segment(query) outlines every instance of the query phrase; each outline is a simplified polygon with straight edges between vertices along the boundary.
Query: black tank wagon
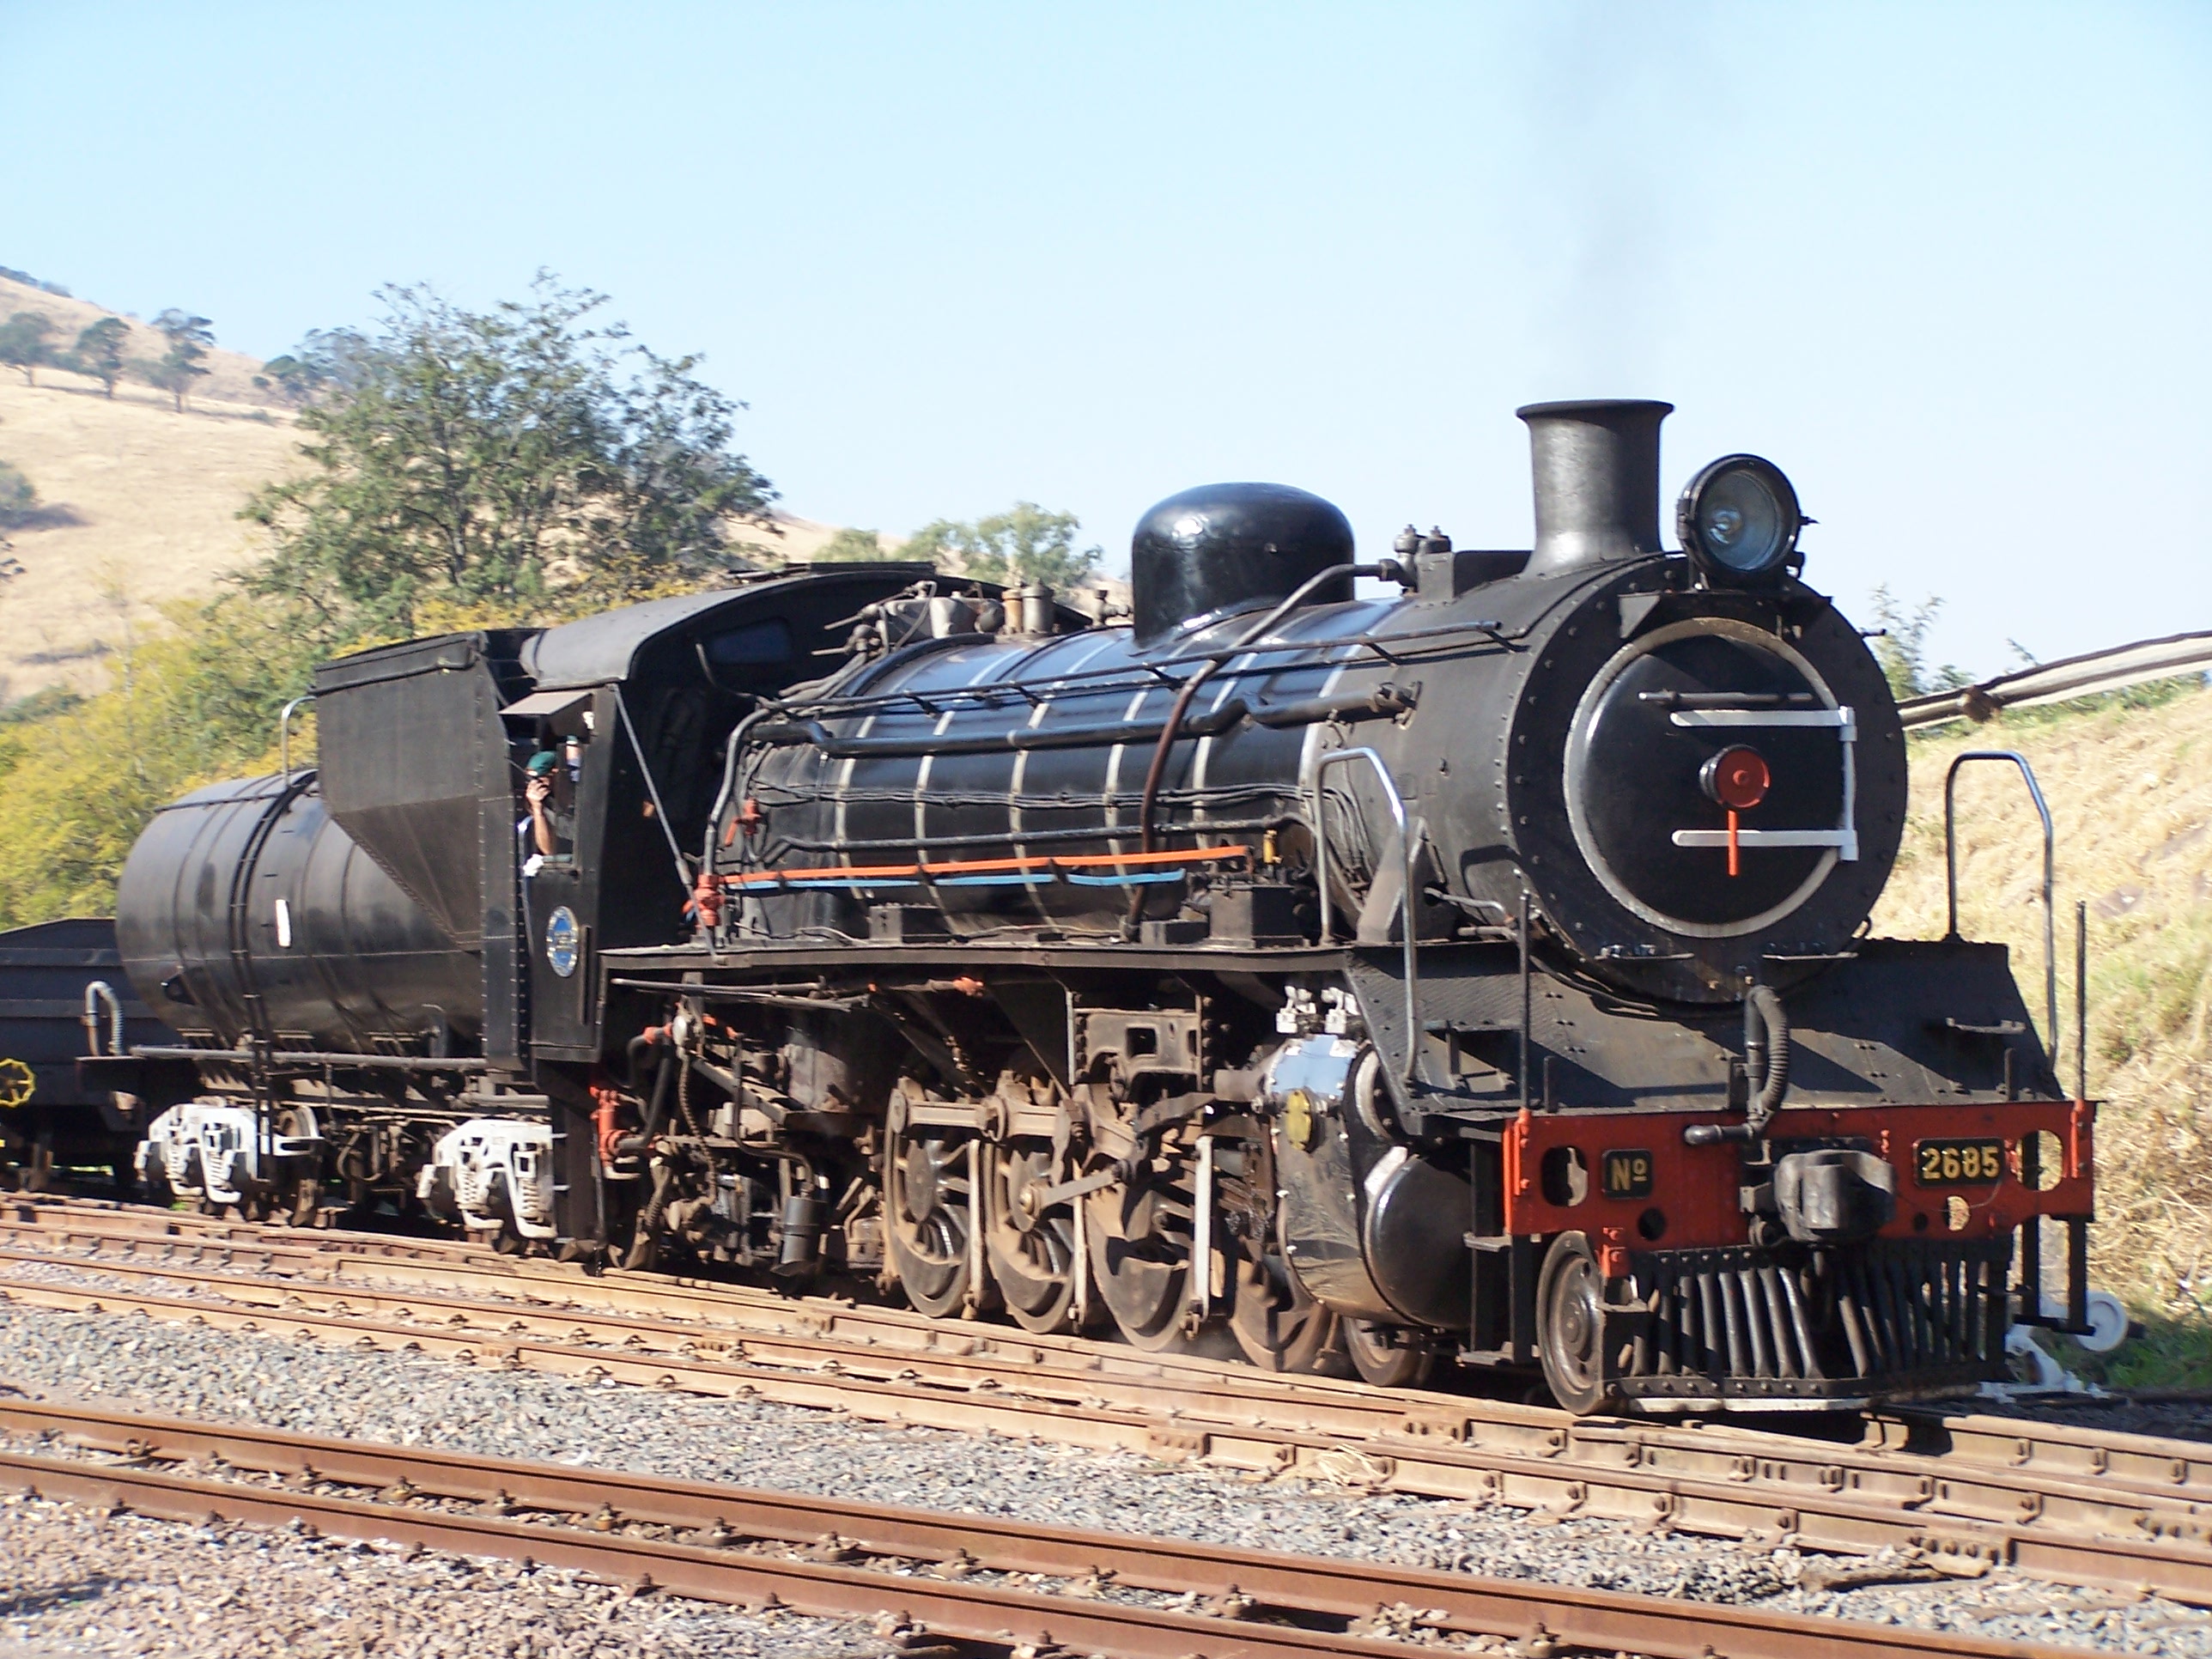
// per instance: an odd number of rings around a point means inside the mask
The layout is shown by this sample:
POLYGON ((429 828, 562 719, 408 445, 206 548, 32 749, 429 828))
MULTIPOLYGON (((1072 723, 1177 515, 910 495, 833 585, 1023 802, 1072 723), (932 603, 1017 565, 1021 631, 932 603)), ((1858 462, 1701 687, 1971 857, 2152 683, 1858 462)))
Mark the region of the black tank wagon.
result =
POLYGON ((1575 1410, 1819 1407, 1953 1392, 2002 1375, 2012 1323, 2081 1323, 2094 1112, 2057 1080, 1999 946, 1866 937, 1905 817, 1905 750, 1892 698, 1857 630, 1802 577, 1797 499, 1770 463, 1727 456, 1692 481, 1668 550, 1658 526, 1659 403, 1533 405, 1535 546, 1472 551, 1410 530, 1371 559, 1328 502, 1279 485, 1216 485, 1164 501, 1137 528, 1128 622, 1097 621, 1039 587, 1001 588, 902 565, 819 566, 550 629, 424 640, 328 665, 318 677, 321 769, 204 791, 161 814, 125 872, 118 926, 133 984, 184 1039, 112 1065, 191 1065, 198 1081, 149 1133, 148 1168, 209 1203, 422 1205, 487 1236, 592 1260, 872 1281, 937 1316, 1001 1315, 1036 1331, 1109 1326, 1148 1347, 1225 1333, 1255 1363, 1414 1382, 1437 1363, 1534 1370, 1575 1410), (2034 1295, 2045 1218, 2065 1224, 2074 1296, 2062 1314, 2034 1295), (555 785, 542 815, 525 805, 530 765, 555 785))
POLYGON ((89 1053, 117 1053, 127 1045, 171 1040, 125 979, 112 921, 100 917, 71 917, 0 932, 0 1163, 10 1164, 21 1189, 42 1191, 58 1170, 106 1165, 128 1185, 132 1148, 149 1120, 142 1101, 80 1075, 80 1060, 89 1053))

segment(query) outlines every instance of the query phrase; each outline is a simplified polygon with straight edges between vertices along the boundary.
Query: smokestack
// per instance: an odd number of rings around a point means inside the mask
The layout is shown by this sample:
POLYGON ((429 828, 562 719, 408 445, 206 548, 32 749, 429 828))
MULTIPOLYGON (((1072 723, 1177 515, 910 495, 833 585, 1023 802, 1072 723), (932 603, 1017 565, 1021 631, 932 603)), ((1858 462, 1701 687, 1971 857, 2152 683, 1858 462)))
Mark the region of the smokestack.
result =
POLYGON ((1658 525, 1660 424, 1674 405, 1649 400, 1583 400, 1530 404, 1516 412, 1530 427, 1536 537, 1528 569, 1530 574, 1661 551, 1658 525))

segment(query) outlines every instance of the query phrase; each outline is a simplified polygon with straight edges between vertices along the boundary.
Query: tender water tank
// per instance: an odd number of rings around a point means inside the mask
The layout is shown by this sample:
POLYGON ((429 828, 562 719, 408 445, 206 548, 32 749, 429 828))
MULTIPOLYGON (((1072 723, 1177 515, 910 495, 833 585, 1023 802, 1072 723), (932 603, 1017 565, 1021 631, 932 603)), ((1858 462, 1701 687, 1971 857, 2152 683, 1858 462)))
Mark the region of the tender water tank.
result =
POLYGON ((126 973, 151 1011, 178 1030, 232 1045, 255 1032, 288 1046, 343 1052, 469 1051, 479 1041, 483 1001, 480 957, 457 947, 426 912, 327 815, 313 773, 217 783, 161 808, 135 845, 120 877, 117 898, 117 935, 126 973))

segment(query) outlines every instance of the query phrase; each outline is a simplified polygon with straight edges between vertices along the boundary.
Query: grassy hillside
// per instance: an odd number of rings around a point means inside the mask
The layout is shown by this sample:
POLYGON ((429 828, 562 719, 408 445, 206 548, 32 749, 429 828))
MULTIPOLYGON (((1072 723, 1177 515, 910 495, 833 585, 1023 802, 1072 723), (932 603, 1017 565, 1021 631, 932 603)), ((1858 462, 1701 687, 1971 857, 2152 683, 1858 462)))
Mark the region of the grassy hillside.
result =
POLYGON ((164 601, 209 592, 219 577, 260 552, 258 535, 234 515, 250 492, 293 465, 295 437, 289 415, 243 418, 238 405, 196 407, 184 415, 120 387, 113 403, 101 398, 95 384, 45 370, 35 389, 13 376, 0 381, 0 457, 19 467, 39 491, 43 512, 32 525, 8 534, 25 573, 0 588, 0 703, 58 684, 83 692, 106 681, 108 659, 133 635, 158 624, 156 608, 164 601))
MULTIPOLYGON (((2212 1300, 2212 691, 2185 680, 2081 704, 2008 714, 1980 727, 1951 726, 1912 745, 1912 812, 1899 868, 1875 920, 1878 933, 1935 938, 1944 929, 1943 776, 1953 757, 1966 749, 2015 749, 2030 759, 2056 826, 2062 1078, 2073 1086, 2074 916, 2076 901, 2088 902, 2089 1093, 2102 1101, 2098 1146, 2101 1192, 2093 1260, 2099 1280, 2153 1315, 2197 1322, 2212 1300)), ((2033 811, 2015 769, 1977 763, 1961 772, 1958 792, 1961 933, 2007 942, 2029 1005, 2042 1025, 2041 836, 2033 811)))
MULTIPOLYGON (((123 347, 126 360, 151 361, 161 356, 167 343, 149 322, 132 314, 116 312, 82 299, 64 296, 0 276, 0 320, 23 311, 43 314, 55 325, 48 343, 59 349, 67 349, 82 328, 107 316, 119 317, 131 329, 123 347)), ((209 371, 190 398, 242 411, 282 404, 272 393, 252 385, 264 367, 258 359, 219 346, 210 351, 204 365, 209 371)), ((169 395, 129 377, 117 387, 116 398, 171 404, 169 395)), ((97 387, 97 383, 43 368, 36 372, 40 385, 52 376, 57 383, 97 387)))
MULTIPOLYGON (((0 459, 19 466, 39 491, 42 510, 33 524, 7 534, 25 574, 0 587, 0 706, 58 684, 82 693, 110 681, 115 653, 162 623, 157 612, 167 600, 208 597, 223 575, 266 552, 263 533, 235 515, 250 494, 297 465, 297 434, 289 412, 196 401, 182 416, 144 388, 119 387, 113 403, 101 398, 96 384, 44 369, 34 389, 13 374, 0 378, 0 459)), ((837 533, 836 526, 778 513, 779 538, 748 531, 764 560, 810 558, 837 533)))
MULTIPOLYGON (((82 692, 106 683, 113 655, 160 625, 162 604, 211 592, 220 576, 259 553, 258 539, 234 515, 250 492, 294 464, 295 437, 289 412, 252 385, 259 361, 217 347, 183 415, 167 394, 127 376, 108 400, 96 380, 52 368, 37 368, 33 386, 17 372, 0 373, 0 458, 21 469, 38 491, 42 510, 31 524, 8 534, 24 574, 0 588, 0 706, 56 685, 82 692)), ((66 350, 82 327, 118 313, 0 278, 0 319, 21 311, 44 314, 56 325, 49 343, 66 350)), ((142 320, 126 316, 125 357, 149 361, 165 348, 161 336, 142 320)))
MULTIPOLYGON (((235 516, 251 493, 299 465, 292 411, 253 381, 264 368, 259 360, 217 347, 181 415, 167 394, 127 376, 109 400, 96 380, 51 367, 36 369, 34 386, 16 372, 0 372, 0 459, 21 469, 39 492, 42 509, 30 525, 8 533, 23 574, 0 586, 0 708, 53 686, 83 693, 112 683, 118 657, 164 627, 163 605, 216 592, 221 578, 267 550, 260 532, 235 516)), ((56 325, 50 343, 65 350, 85 325, 118 315, 131 327, 124 352, 136 361, 158 357, 165 342, 142 319, 0 277, 0 321, 20 311, 42 313, 56 325)), ((838 527, 778 513, 776 536, 749 532, 765 561, 811 559, 836 535, 838 527)))

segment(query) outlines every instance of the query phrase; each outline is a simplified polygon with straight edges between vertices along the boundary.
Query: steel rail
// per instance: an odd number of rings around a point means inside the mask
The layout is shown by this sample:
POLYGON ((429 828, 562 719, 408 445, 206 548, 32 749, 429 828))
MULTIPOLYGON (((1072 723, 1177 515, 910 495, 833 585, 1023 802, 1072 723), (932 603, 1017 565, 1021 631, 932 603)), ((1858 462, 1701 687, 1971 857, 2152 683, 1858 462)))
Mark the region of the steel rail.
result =
POLYGON ((1557 1410, 1427 1391, 1378 1389, 1352 1380, 1273 1372, 1194 1354, 1146 1353, 1108 1341, 935 1321, 908 1310, 826 1297, 793 1297, 746 1285, 659 1275, 586 1275, 563 1264, 502 1255, 476 1244, 273 1227, 73 1200, 15 1200, 0 1211, 0 1237, 127 1249, 130 1259, 61 1257, 69 1265, 107 1272, 123 1265, 180 1278, 209 1253, 240 1257, 267 1273, 287 1262, 328 1278, 337 1294, 386 1297, 394 1285, 452 1313, 474 1295, 485 1310, 573 1332, 592 1306, 611 1310, 622 1339, 660 1334, 672 1347, 734 1338, 754 1357, 797 1366, 839 1364, 859 1374, 912 1370, 917 1382, 1046 1390, 1057 1376, 1089 1396, 1135 1384, 1134 1397, 1158 1410, 1167 1386, 1179 1419, 1249 1422, 1255 1411, 1277 1413, 1319 1433, 1487 1444, 1549 1459, 1577 1454, 1585 1444, 1637 1442, 1643 1459, 1688 1445, 1704 1450, 1703 1468, 1730 1468, 1745 1454, 1814 1469, 1807 1478, 1832 1483, 1855 1450, 1949 1477, 1963 1467, 2050 1474, 2157 1498, 2212 1505, 2212 1443, 1929 1407, 1866 1413, 1860 1447, 1714 1420, 1695 1427, 1657 1419, 1577 1419, 1557 1410))
POLYGON ((1264 1408, 1237 1422, 1185 1398, 1171 1411, 1078 1398, 1034 1380, 1012 1388, 982 1377, 957 1394, 900 1373, 871 1377, 836 1361, 795 1371, 738 1358, 542 1338, 311 1310, 10 1280, 0 1291, 26 1304, 102 1312, 132 1311, 221 1328, 398 1349, 713 1396, 758 1398, 900 1425, 1024 1435, 1094 1449, 1129 1449, 1165 1459, 1198 1458, 1261 1473, 1322 1473, 1393 1491, 1650 1524, 1727 1537, 1793 1537, 1814 1548, 1848 1553, 1912 1547, 1964 1565, 2011 1564, 2034 1577, 2111 1588, 2149 1585, 2182 1599, 2212 1606, 2212 1549, 2185 1540, 2188 1528, 2203 1525, 2199 1506, 2106 1492, 2094 1485, 1928 1472, 1806 1446, 1763 1457, 1729 1444, 1685 1449, 1650 1425, 1600 1424, 1560 1437, 1550 1453, 1407 1434, 1345 1437, 1268 1419, 1264 1408), (1351 1455, 1350 1469, 1331 1469, 1329 1454, 1351 1455))
MULTIPOLYGON (((2016 1437, 1987 1475, 1926 1455, 1907 1443, 1850 1447, 1778 1435, 1615 1419, 1575 1420, 1553 1412, 1379 1391, 1254 1386, 1233 1370, 1216 1379, 1188 1375, 1165 1393, 1161 1376, 1054 1364, 1051 1353, 975 1346, 956 1337, 953 1352, 836 1340, 813 1321, 724 1332, 628 1311, 611 1314, 486 1299, 355 1285, 307 1287, 295 1281, 219 1273, 201 1278, 233 1304, 222 1315, 234 1322, 311 1315, 340 1330, 368 1329, 387 1340, 435 1340, 441 1352, 492 1356, 567 1371, 611 1348, 634 1360, 659 1354, 780 1395, 795 1370, 902 1392, 988 1394, 1064 1412, 1119 1412, 1158 1426, 1139 1436, 1117 1431, 1106 1443, 1158 1453, 1200 1435, 1232 1443, 1257 1424, 1290 1437, 1239 1460, 1255 1468, 1340 1446, 1467 1448, 1456 1463, 1500 1454, 1554 1463, 1643 1468, 1673 1475, 1741 1484, 1749 1461, 1760 1485, 1885 1499, 1926 1515, 2006 1521, 2033 1509, 2049 1528, 2181 1536, 2212 1520, 2212 1491, 2175 1484, 2171 1462, 2132 1461, 2154 1479, 2114 1479, 2111 1466, 2021 1471, 2016 1437)), ((174 1280, 181 1276, 172 1265, 103 1263, 110 1276, 174 1280)), ((150 1312, 188 1305, 206 1318, 210 1303, 156 1295, 139 1304, 150 1312)), ((51 1258, 0 1247, 0 1264, 51 1258)), ((821 1404, 821 1388, 800 1383, 799 1404, 821 1404)), ((69 1287, 71 1300, 103 1297, 99 1289, 69 1287)))
MULTIPOLYGON (((1841 1478, 1911 1503, 1927 1475, 1940 1475, 1972 1497, 1963 1470, 1980 1468, 2094 1482, 2100 1495, 2123 1488, 2158 1502, 2212 1505, 2212 1444, 1928 1408, 1869 1413, 1861 1447, 1741 1425, 1574 1418, 1557 1410, 1420 1391, 1378 1389, 1352 1380, 1273 1372, 1196 1355, 1143 1352, 1107 1341, 940 1322, 908 1311, 822 1297, 794 1299, 745 1285, 614 1273, 592 1278, 556 1264, 500 1255, 477 1246, 429 1240, 422 1255, 352 1257, 333 1244, 389 1245, 383 1235, 310 1234, 180 1216, 100 1210, 91 1218, 121 1223, 113 1232, 71 1222, 59 1237, 71 1244, 124 1247, 127 1258, 63 1256, 72 1266, 187 1278, 210 1252, 241 1256, 266 1273, 285 1261, 327 1279, 337 1293, 403 1310, 428 1296, 449 1316, 465 1307, 538 1334, 588 1335, 590 1306, 611 1310, 600 1340, 714 1349, 726 1334, 763 1362, 964 1389, 1000 1387, 1059 1397, 1115 1396, 1153 1413, 1170 1408, 1183 1423, 1249 1424, 1258 1413, 1281 1426, 1348 1438, 1396 1437, 1483 1445, 1549 1459, 1630 1456, 1592 1448, 1635 1442, 1634 1457, 1735 1478, 1741 1458, 1757 1457, 1786 1482, 1832 1486, 1841 1478), (313 1246, 256 1243, 270 1233, 313 1246), (193 1243, 193 1223, 220 1237, 193 1243)), ((301 1293, 291 1280, 255 1280, 227 1270, 210 1278, 244 1297, 301 1293)), ((0 1216, 0 1237, 46 1243, 47 1226, 0 1216)), ((1975 1499, 1978 1512, 2009 1513, 2008 1504, 1975 1499)), ((76 1214, 70 1206, 44 1205, 46 1213, 76 1214)))
POLYGON ((1404 1656, 1406 1645, 1364 1634, 1358 1623, 1389 1608, 1413 1607, 1426 1629, 1664 1656, 1730 1655, 1732 1659, 1804 1659, 1811 1654, 1896 1659, 1936 1655, 2044 1659, 2069 1650, 1962 1635, 1329 1558, 1229 1548, 1194 1541, 1109 1533, 370 1443, 52 1403, 0 1401, 0 1424, 22 1432, 53 1433, 131 1458, 128 1466, 0 1452, 0 1484, 196 1521, 215 1516, 270 1525, 303 1520, 326 1533, 549 1562, 708 1599, 762 1604, 772 1597, 804 1612, 853 1617, 889 1613, 902 1627, 999 1645, 1021 1641, 1152 1659, 1199 1651, 1216 1659, 1321 1654, 1404 1656), (304 1484, 376 1488, 391 1499, 434 1498, 493 1505, 496 1518, 175 1474, 145 1467, 153 1460, 207 1459, 304 1484), (1235 1598, 1242 1614, 1182 1613, 1115 1602, 1095 1593, 1109 1581, 1127 1589, 1235 1598), (971 1581, 977 1571, 1074 1579, 1094 1593, 1048 1595, 971 1581), (813 1547, 830 1560, 795 1559, 731 1549, 747 1540, 813 1547), (701 1541, 673 1543, 626 1535, 626 1525, 687 1528, 701 1541), (516 1522, 517 1510, 589 1519, 586 1527, 516 1522), (896 1575, 849 1564, 849 1556, 876 1557, 908 1570, 896 1575), (915 1562, 952 1567, 958 1577, 915 1574, 915 1562))
MULTIPOLYGON (((859 1346, 926 1353, 996 1355, 1009 1363, 1030 1367, 1059 1355, 1069 1369, 1123 1374, 1152 1383, 1188 1376, 1203 1383, 1224 1376, 1279 1395, 1328 1380, 1282 1376, 1196 1355, 1150 1354, 1113 1343, 985 1325, 951 1326, 905 1309, 868 1305, 826 1296, 796 1297, 744 1285, 617 1271, 592 1276, 563 1264, 503 1255, 477 1246, 428 1241, 392 1242, 380 1235, 357 1235, 368 1253, 353 1255, 346 1236, 209 1222, 206 1236, 189 1224, 205 1218, 146 1216, 110 1228, 70 1219, 58 1227, 0 1212, 0 1239, 125 1251, 125 1261, 181 1276, 211 1256, 238 1259, 269 1273, 286 1264, 337 1284, 403 1285, 421 1293, 472 1292, 575 1308, 596 1305, 635 1316, 657 1310, 693 1334, 702 1326, 738 1333, 831 1338, 840 1352, 859 1346), (155 1218, 187 1224, 174 1231, 141 1224, 155 1218), (312 1240, 306 1245, 270 1240, 312 1240)), ((82 1267, 109 1267, 117 1260, 33 1250, 27 1253, 82 1267)))

